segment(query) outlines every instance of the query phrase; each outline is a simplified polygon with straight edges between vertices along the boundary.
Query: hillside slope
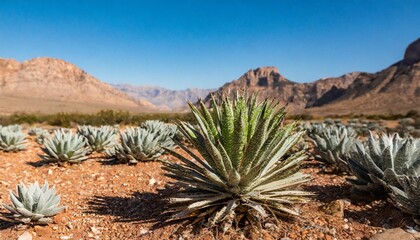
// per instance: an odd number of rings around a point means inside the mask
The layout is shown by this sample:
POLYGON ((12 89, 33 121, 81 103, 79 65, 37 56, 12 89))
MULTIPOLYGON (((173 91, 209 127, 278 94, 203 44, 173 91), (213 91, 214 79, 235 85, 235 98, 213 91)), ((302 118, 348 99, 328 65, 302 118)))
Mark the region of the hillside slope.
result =
MULTIPOLYGON (((420 110, 420 38, 409 45, 402 60, 381 71, 376 73, 354 72, 337 77, 325 78, 309 83, 297 83, 290 80, 280 74, 276 67, 262 67, 254 70, 250 70, 238 79, 222 86, 214 93, 231 92, 242 89, 246 89, 251 92, 258 92, 262 98, 276 99, 283 105, 288 104, 288 111, 294 114, 309 113, 317 115, 352 114, 388 114, 405 113, 410 110, 420 110)), ((210 95, 205 98, 209 103, 210 95)))
POLYGON ((45 58, 37 58, 20 63, 12 59, 0 59, 0 113, 8 113, 21 111, 30 112, 40 112, 44 113, 59 112, 91 112, 106 109, 125 110, 139 112, 145 111, 147 112, 156 110, 152 104, 146 101, 138 101, 107 84, 98 80, 76 66, 63 60, 43 57, 45 58))

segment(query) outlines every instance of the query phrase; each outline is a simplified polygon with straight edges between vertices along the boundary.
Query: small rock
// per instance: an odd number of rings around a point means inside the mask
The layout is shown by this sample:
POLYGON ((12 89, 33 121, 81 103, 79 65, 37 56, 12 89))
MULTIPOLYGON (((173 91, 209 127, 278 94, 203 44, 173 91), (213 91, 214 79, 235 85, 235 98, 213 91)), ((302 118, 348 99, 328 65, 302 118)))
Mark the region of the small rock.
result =
POLYGON ((53 172, 50 168, 47 173, 48 175, 52 175, 53 172))
POLYGON ((344 201, 343 202, 345 207, 351 206, 351 200, 350 200, 346 198, 340 200, 344 201))
POLYGON ((326 213, 327 214, 338 217, 343 218, 344 216, 344 201, 342 200, 334 200, 321 206, 320 209, 326 213))
POLYGON ((32 235, 28 232, 26 231, 18 237, 17 240, 32 240, 32 235))
POLYGON ((400 240, 415 240, 415 238, 412 234, 407 232, 400 228, 394 228, 392 229, 388 229, 386 230, 382 233, 376 234, 371 237, 370 240, 393 240, 391 239, 400 240))
POLYGON ((72 235, 68 236, 60 236, 60 239, 65 240, 71 239, 72 237, 72 235))
POLYGON ((344 224, 343 226, 343 230, 344 229, 346 230, 350 228, 348 224, 344 224))
POLYGON ((91 231, 96 235, 99 235, 100 233, 100 232, 97 228, 93 227, 90 227, 91 231))
POLYGON ((157 181, 153 178, 152 177, 149 181, 149 185, 154 185, 156 182, 157 181))
POLYGON ((139 233, 141 234, 139 235, 144 235, 150 232, 149 231, 148 229, 141 228, 143 229, 140 229, 139 233))

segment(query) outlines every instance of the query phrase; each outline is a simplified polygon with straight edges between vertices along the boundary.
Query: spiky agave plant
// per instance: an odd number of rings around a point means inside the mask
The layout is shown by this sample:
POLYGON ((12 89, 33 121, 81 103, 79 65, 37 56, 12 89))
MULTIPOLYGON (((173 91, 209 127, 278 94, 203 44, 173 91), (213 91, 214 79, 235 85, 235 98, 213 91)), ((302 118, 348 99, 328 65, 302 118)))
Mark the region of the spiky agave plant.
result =
POLYGON ((176 125, 172 124, 167 124, 161 121, 157 120, 147 120, 140 125, 140 127, 145 129, 149 131, 149 132, 158 133, 165 133, 167 132, 173 134, 171 135, 175 135, 177 129, 176 125))
POLYGON ((121 133, 121 143, 116 145, 115 148, 107 150, 106 153, 109 157, 114 157, 117 162, 122 163, 136 164, 140 161, 153 161, 158 159, 164 152, 164 148, 168 148, 171 149, 175 147, 174 142, 168 136, 172 134, 168 132, 169 130, 164 131, 160 132, 152 132, 147 130, 143 128, 138 127, 136 128, 129 128, 125 131, 121 133))
POLYGON ((20 130, 16 129, 15 125, 11 125, 14 127, 1 127, 0 130, 0 150, 7 152, 14 151, 12 152, 20 151, 26 149, 27 146, 25 138, 26 138, 25 134, 20 130))
POLYGON ((419 169, 412 168, 408 170, 406 174, 398 179, 399 186, 393 186, 392 184, 388 184, 387 187, 390 191, 389 195, 391 199, 393 204, 402 211, 411 215, 412 215, 413 219, 416 224, 416 230, 420 231, 420 182, 419 169))
POLYGON ((92 150, 93 151, 100 152, 104 152, 104 151, 113 147, 117 144, 117 132, 116 132, 114 127, 108 126, 95 127, 91 126, 85 126, 87 125, 83 126, 78 126, 77 131, 77 133, 83 136, 87 139, 87 142, 92 150))
POLYGON ((33 136, 35 136, 35 139, 38 144, 43 144, 44 139, 50 136, 50 133, 46 130, 42 128, 36 127, 37 128, 33 128, 29 129, 28 134, 28 135, 33 136))
POLYGON ((261 220, 266 220, 268 216, 287 216, 298 215, 298 211, 294 208, 294 204, 306 202, 311 193, 295 189, 298 185, 310 180, 309 176, 299 172, 300 162, 306 158, 303 151, 291 155, 287 158, 282 158, 285 154, 301 137, 304 132, 293 132, 296 124, 282 125, 285 115, 284 108, 277 108, 277 104, 267 100, 259 102, 256 95, 250 96, 243 94, 235 97, 232 101, 225 97, 221 97, 219 103, 213 98, 213 113, 200 100, 200 109, 189 103, 192 112, 198 127, 194 128, 189 123, 178 122, 179 129, 189 140, 200 154, 195 153, 180 142, 179 145, 192 159, 171 150, 167 151, 179 159, 182 163, 165 162, 163 168, 167 171, 166 175, 178 181, 171 183, 181 188, 169 201, 174 207, 168 211, 173 211, 172 220, 193 220, 194 224, 204 219, 210 227, 219 224, 225 229, 233 223, 248 222, 261 228, 261 220))
POLYGON ((355 150, 351 152, 348 160, 350 168, 356 179, 347 179, 352 183, 355 190, 363 192, 368 192, 375 196, 386 196, 386 185, 390 185, 402 188, 399 184, 398 179, 404 176, 410 168, 418 168, 420 164, 420 139, 404 138, 400 138, 398 134, 381 134, 377 139, 370 131, 370 137, 363 144, 357 141, 355 150))
POLYGON ((51 217, 65 209, 65 206, 58 207, 60 200, 60 195, 56 194, 55 187, 50 188, 46 180, 44 184, 41 188, 37 182, 27 187, 21 182, 17 187, 17 193, 10 192, 10 198, 12 205, 2 204, 11 214, 5 217, 9 220, 27 224, 47 224, 52 222, 51 217))
POLYGON ((315 159, 326 163, 333 166, 334 170, 342 172, 350 172, 347 162, 347 156, 354 146, 357 135, 354 129, 345 126, 341 126, 329 125, 331 126, 326 126, 314 133, 312 135, 314 146, 314 150, 313 152, 315 159))
POLYGON ((87 159, 88 155, 91 150, 87 145, 86 140, 84 137, 67 130, 60 129, 53 131, 53 137, 47 137, 44 141, 44 147, 41 148, 45 155, 40 155, 43 160, 56 162, 60 165, 67 163, 78 163, 87 159))

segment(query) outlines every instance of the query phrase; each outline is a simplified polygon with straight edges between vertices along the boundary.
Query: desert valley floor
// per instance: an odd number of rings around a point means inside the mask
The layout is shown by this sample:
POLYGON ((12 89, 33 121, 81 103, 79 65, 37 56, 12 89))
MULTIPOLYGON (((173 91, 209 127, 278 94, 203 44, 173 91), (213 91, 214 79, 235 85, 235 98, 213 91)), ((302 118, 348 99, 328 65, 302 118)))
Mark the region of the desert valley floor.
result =
MULTIPOLYGON (((0 202, 9 203, 8 190, 13 190, 18 182, 30 183, 47 180, 52 185, 56 185, 57 191, 62 196, 61 205, 67 205, 67 210, 54 217, 54 223, 47 226, 26 227, 9 223, 4 221, 0 221, 0 239, 15 239, 26 232, 32 235, 34 239, 244 239, 365 239, 388 228, 414 226, 411 216, 403 214, 389 203, 382 200, 365 201, 355 198, 351 193, 351 185, 345 181, 348 176, 334 174, 321 163, 314 160, 306 160, 302 167, 302 171, 310 174, 314 179, 301 187, 316 194, 313 201, 298 207, 302 215, 294 220, 280 220, 278 227, 273 224, 267 224, 264 231, 259 233, 245 234, 240 231, 220 232, 216 230, 194 229, 185 226, 181 223, 164 226, 155 224, 165 219, 163 212, 165 206, 164 197, 170 194, 171 190, 162 190, 170 178, 165 177, 160 162, 148 162, 135 165, 113 164, 103 159, 103 154, 92 155, 88 160, 80 164, 60 167, 43 163, 37 155, 42 152, 35 140, 30 140, 28 149, 22 152, 10 153, 0 152, 0 177, 0 202)), ((171 160, 176 160, 166 155, 171 160)))

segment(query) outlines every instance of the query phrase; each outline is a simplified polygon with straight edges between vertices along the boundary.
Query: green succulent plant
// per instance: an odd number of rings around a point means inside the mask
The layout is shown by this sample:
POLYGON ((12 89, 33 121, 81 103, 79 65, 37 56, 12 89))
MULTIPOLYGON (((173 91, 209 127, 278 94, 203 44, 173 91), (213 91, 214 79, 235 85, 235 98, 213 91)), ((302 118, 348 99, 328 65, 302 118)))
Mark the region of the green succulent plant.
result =
POLYGON ((160 132, 152 131, 142 128, 138 127, 136 128, 129 128, 125 131, 121 133, 121 143, 116 145, 113 149, 106 150, 106 154, 110 157, 114 157, 117 162, 122 163, 136 164, 140 161, 152 161, 156 160, 165 152, 164 148, 169 148, 171 149, 175 147, 175 143, 173 141, 169 136, 173 136, 173 132, 169 129, 160 132))
POLYGON ((191 150, 181 142, 177 143, 189 157, 168 149, 167 151, 180 160, 182 163, 164 162, 163 169, 167 171, 166 175, 176 180, 172 185, 181 188, 169 200, 172 207, 169 211, 173 213, 171 220, 190 220, 194 223, 204 221, 208 227, 219 226, 226 229, 234 223, 250 223, 254 226, 261 227, 261 222, 266 220, 268 216, 281 216, 288 217, 299 214, 294 204, 307 202, 312 193, 296 189, 298 185, 310 180, 310 176, 299 172, 300 162, 306 158, 304 151, 297 152, 285 158, 285 154, 299 141, 304 132, 295 131, 295 123, 283 126, 285 111, 274 103, 267 100, 259 102, 256 95, 238 94, 232 101, 227 97, 221 97, 218 103, 213 97, 212 102, 213 109, 209 110, 200 100, 199 108, 189 103, 197 128, 185 122, 178 122, 179 129, 197 150, 198 154, 191 150))
POLYGON ((14 152, 23 150, 27 147, 25 134, 21 131, 16 130, 15 127, 1 127, 0 130, 0 150, 7 152, 13 151, 14 152))
POLYGON ((170 136, 168 136, 172 138, 175 135, 177 130, 177 126, 173 124, 167 124, 161 121, 157 120, 147 120, 140 125, 140 127, 146 129, 148 132, 162 134, 160 133, 170 134, 170 136))
POLYGON ((333 166, 335 171, 344 172, 349 172, 349 169, 347 161, 347 156, 354 146, 357 135, 354 129, 344 126, 328 125, 330 126, 322 125, 319 130, 313 132, 310 136, 313 140, 314 146, 313 156, 318 160, 333 166))
POLYGON ((87 155, 92 151, 87 145, 86 139, 82 136, 75 134, 68 130, 58 129, 53 132, 53 137, 48 137, 44 139, 44 146, 41 148, 45 155, 41 155, 41 159, 48 161, 56 162, 60 165, 67 163, 78 163, 87 159, 88 157, 87 155))
POLYGON ((92 150, 93 151, 100 152, 104 152, 104 151, 113 147, 117 144, 117 132, 115 128, 110 126, 93 127, 91 126, 79 126, 77 129, 77 133, 83 136, 87 139, 87 142, 92 150))
POLYGON ((0 129, 2 128, 6 128, 8 130, 12 132, 20 132, 22 131, 22 127, 20 125, 16 124, 13 125, 3 126, 0 125, 0 129))
POLYGON ((21 182, 17 187, 17 193, 10 192, 10 198, 12 205, 2 204, 11 213, 6 218, 12 221, 21 222, 27 224, 40 224, 44 225, 52 222, 51 217, 65 209, 65 206, 59 207, 60 197, 56 192, 55 187, 50 188, 46 180, 44 184, 41 188, 37 182, 27 187, 21 182))
POLYGON ((370 131, 370 136, 364 144, 357 142, 355 150, 351 152, 348 161, 351 170, 356 179, 347 179, 352 183, 355 190, 363 192, 369 192, 375 196, 386 196, 386 186, 390 185, 402 188, 399 184, 399 178, 403 177, 410 168, 418 169, 420 162, 420 139, 400 138, 398 134, 381 134, 377 139, 370 131))
POLYGON ((406 174, 398 179, 399 186, 387 185, 387 187, 390 191, 389 195, 391 199, 393 204, 402 211, 411 215, 412 215, 413 219, 416 224, 416 230, 419 231, 420 229, 420 176, 417 174, 420 172, 419 169, 409 169, 406 174))
POLYGON ((38 128, 33 128, 29 129, 28 134, 28 135, 33 136, 35 136, 36 142, 39 144, 43 144, 44 139, 50 136, 50 133, 46 130, 42 128, 40 128, 36 127, 38 128))
POLYGON ((44 129, 37 127, 33 127, 35 128, 30 128, 28 131, 28 135, 31 136, 37 136, 39 134, 44 131, 44 129))

